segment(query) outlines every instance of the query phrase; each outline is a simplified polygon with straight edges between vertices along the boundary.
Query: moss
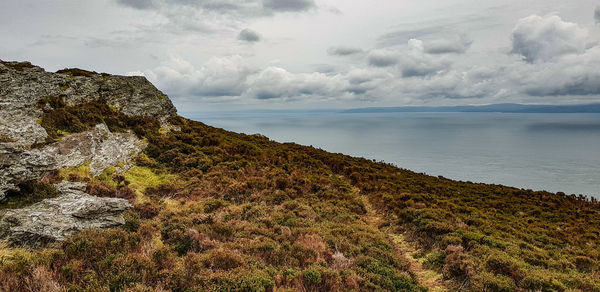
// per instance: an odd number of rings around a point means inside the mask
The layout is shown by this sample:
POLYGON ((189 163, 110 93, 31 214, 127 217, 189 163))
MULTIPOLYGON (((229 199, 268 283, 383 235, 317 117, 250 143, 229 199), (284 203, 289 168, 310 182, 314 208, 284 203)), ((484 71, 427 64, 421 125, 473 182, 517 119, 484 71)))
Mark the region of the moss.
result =
POLYGON ((91 179, 91 175, 90 171, 89 162, 88 162, 79 166, 67 168, 59 170, 60 176, 65 180, 72 180, 70 181, 79 180, 87 180, 91 179))
POLYGON ((113 187, 117 187, 117 183, 113 178, 114 175, 117 171, 115 167, 111 166, 103 171, 101 174, 96 177, 96 179, 105 183, 113 187))
POLYGON ((161 172, 156 171, 148 167, 137 166, 130 169, 124 173, 126 179, 130 182, 130 186, 138 190, 143 192, 146 188, 150 187, 154 187, 171 182, 177 178, 177 176, 169 173, 161 172))

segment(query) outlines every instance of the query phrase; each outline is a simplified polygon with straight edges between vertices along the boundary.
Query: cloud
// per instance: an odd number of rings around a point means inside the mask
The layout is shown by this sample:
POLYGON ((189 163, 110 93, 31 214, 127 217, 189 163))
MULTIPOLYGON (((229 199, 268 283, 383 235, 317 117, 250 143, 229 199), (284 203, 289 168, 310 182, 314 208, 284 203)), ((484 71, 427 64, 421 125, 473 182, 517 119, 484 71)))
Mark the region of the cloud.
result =
POLYGON ((545 16, 532 15, 519 20, 514 28, 511 36, 512 44, 512 53, 521 55, 526 62, 549 61, 556 57, 566 54, 576 54, 584 52, 586 48, 586 41, 588 38, 588 31, 577 24, 564 21, 558 16, 555 15, 545 16))
POLYGON ((600 6, 598 6, 595 8, 594 15, 595 23, 598 24, 600 24, 600 6))
POLYGON ((358 48, 348 47, 338 46, 340 47, 330 47, 327 51, 328 55, 339 56, 346 56, 358 54, 363 52, 364 51, 358 48))
POLYGON ((263 7, 270 9, 274 11, 291 12, 305 11, 316 7, 314 0, 263 0, 263 7))
POLYGON ((255 31, 247 28, 240 31, 240 32, 238 35, 238 40, 249 42, 257 42, 261 40, 261 38, 259 34, 255 31))
POLYGON ((390 50, 383 49, 381 50, 374 50, 369 53, 368 58, 368 64, 375 67, 388 67, 396 65, 398 62, 398 57, 397 53, 390 50))
POLYGON ((567 55, 562 57, 555 62, 547 64, 532 64, 521 69, 520 74, 515 76, 521 86, 526 94, 537 97, 544 96, 589 96, 600 95, 600 60, 600 46, 589 48, 584 54, 574 55, 567 55))
POLYGON ((577 36, 582 30, 578 25, 565 22, 554 16, 539 17, 534 15, 518 21, 513 33, 514 50, 523 58, 518 58, 513 54, 497 53, 487 62, 464 62, 473 57, 468 51, 471 41, 466 35, 456 34, 443 38, 411 39, 403 44, 385 48, 366 51, 350 47, 332 47, 327 50, 330 55, 339 56, 357 55, 357 59, 362 62, 334 66, 322 64, 305 72, 291 72, 275 63, 265 67, 256 67, 239 55, 212 58, 202 64, 193 64, 180 58, 172 58, 160 66, 142 73, 175 99, 197 99, 205 102, 226 101, 257 104, 273 102, 311 102, 384 101, 390 104, 401 102, 408 104, 438 103, 450 100, 479 100, 487 102, 558 102, 565 96, 578 96, 580 100, 593 99, 600 94, 600 45, 588 44, 577 36), (576 43, 575 49, 553 51, 543 47, 549 44, 558 44, 569 48, 576 43), (569 36, 565 32, 576 33, 569 36))
POLYGON ((424 49, 426 53, 433 54, 440 54, 455 53, 460 54, 465 53, 472 43, 472 40, 463 34, 457 34, 457 35, 446 38, 432 40, 424 43, 424 49))
MULTIPOLYGON (((331 97, 341 97, 353 95, 352 90, 361 87, 365 92, 367 86, 359 86, 362 84, 350 84, 346 75, 342 74, 327 74, 315 72, 309 73, 293 73, 275 66, 271 66, 261 69, 252 67, 239 55, 225 57, 213 58, 200 66, 195 66, 180 57, 173 57, 159 67, 141 72, 130 72, 129 75, 144 75, 152 82, 175 98, 202 98, 206 99, 223 98, 248 98, 261 100, 270 99, 287 99, 310 98, 321 99, 331 97)), ((357 83, 365 83, 366 80, 357 83)))
POLYGON ((238 55, 224 57, 215 57, 206 62, 204 65, 197 68, 187 61, 178 57, 173 57, 163 65, 151 70, 147 70, 143 72, 146 77, 171 94, 182 97, 190 97, 190 96, 203 97, 240 96, 244 91, 247 77, 252 73, 254 69, 244 61, 242 57, 238 55))
POLYGON ((183 8, 188 11, 191 9, 201 13, 215 13, 225 15, 232 15, 236 17, 257 17, 268 16, 280 12, 302 12, 317 8, 314 0, 246 0, 242 1, 236 0, 114 0, 119 4, 128 7, 141 10, 154 10, 166 14, 171 10, 180 11, 179 8, 183 8))
POLYGON ((154 5, 153 1, 149 0, 117 0, 117 4, 118 3, 122 5, 138 9, 148 9, 154 7, 154 5))
POLYGON ((338 93, 342 84, 334 78, 321 73, 304 73, 294 74, 282 68, 274 67, 267 67, 255 75, 250 77, 246 95, 252 97, 259 99, 290 98, 300 98, 304 96, 313 96, 324 97, 333 95, 338 93))
POLYGON ((433 75, 450 67, 450 62, 442 58, 432 56, 427 54, 422 41, 417 39, 412 39, 408 41, 408 47, 406 52, 401 57, 399 63, 403 77, 419 77, 433 75))

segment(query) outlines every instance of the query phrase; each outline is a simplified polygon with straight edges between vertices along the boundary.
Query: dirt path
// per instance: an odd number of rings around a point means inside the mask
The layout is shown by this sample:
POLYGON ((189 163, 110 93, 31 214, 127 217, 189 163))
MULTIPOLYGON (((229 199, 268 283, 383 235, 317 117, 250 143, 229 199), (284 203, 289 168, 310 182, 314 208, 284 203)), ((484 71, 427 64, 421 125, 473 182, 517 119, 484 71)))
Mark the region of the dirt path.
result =
MULTIPOLYGON (((449 291, 449 290, 445 284, 441 274, 435 271, 424 268, 422 264, 422 260, 414 257, 417 252, 415 248, 408 242, 404 238, 404 234, 395 234, 384 228, 378 228, 384 232, 385 232, 391 242, 399 255, 407 259, 410 263, 410 269, 415 275, 417 280, 420 284, 428 289, 428 291, 436 292, 449 291)), ((367 223, 373 226, 379 227, 384 220, 377 215, 366 196, 361 196, 367 211, 367 213, 363 218, 367 223)))

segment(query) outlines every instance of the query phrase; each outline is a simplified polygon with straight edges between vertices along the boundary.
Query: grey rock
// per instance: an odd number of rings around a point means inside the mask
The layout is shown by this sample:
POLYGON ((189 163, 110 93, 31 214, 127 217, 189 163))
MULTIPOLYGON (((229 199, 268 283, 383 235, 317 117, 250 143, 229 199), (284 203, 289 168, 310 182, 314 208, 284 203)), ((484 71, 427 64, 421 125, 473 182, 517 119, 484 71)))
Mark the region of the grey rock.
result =
POLYGON ((82 183, 62 182, 54 186, 62 194, 55 198, 47 199, 25 208, 6 211, 0 222, 0 234, 7 239, 14 246, 22 246, 36 248, 52 245, 63 240, 81 230, 91 228, 105 228, 117 226, 124 224, 122 212, 131 207, 130 203, 123 199, 113 198, 102 198, 89 195, 84 192, 86 185, 82 183))
POLYGON ((56 143, 48 145, 40 151, 51 156, 55 159, 55 168, 65 168, 78 166, 90 162, 90 171, 92 175, 97 176, 107 168, 122 162, 128 162, 142 151, 145 147, 147 143, 140 140, 132 133, 111 133, 105 124, 99 124, 93 130, 77 134, 67 137, 56 143))
POLYGON ((79 166, 89 162, 90 173, 95 176, 99 175, 107 168, 122 163, 130 162, 136 156, 146 147, 147 143, 139 139, 132 133, 111 133, 105 124, 99 124, 92 130, 65 137, 59 141, 38 149, 29 150, 22 143, 0 143, 0 191, 0 201, 4 198, 7 190, 16 190, 16 184, 26 181, 38 179, 51 170, 79 166))
POLYGON ((50 170, 76 166, 89 162, 92 175, 98 175, 105 169, 118 163, 128 161, 146 146, 131 133, 110 133, 106 126, 101 125, 90 131, 73 135, 39 149, 30 149, 33 144, 44 142, 48 135, 39 122, 43 112, 37 105, 40 100, 49 96, 60 96, 70 106, 98 100, 103 100, 110 106, 132 116, 145 116, 157 118, 169 129, 168 118, 176 115, 176 109, 166 95, 157 89, 144 77, 110 75, 106 74, 88 74, 91 76, 72 76, 64 74, 48 72, 41 68, 27 63, 8 62, 0 61, 0 138, 9 138, 10 142, 0 142, 0 201, 3 200, 7 191, 16 189, 17 184, 24 181, 40 178, 50 170))
POLYGON ((6 191, 11 190, 19 190, 16 186, 18 183, 39 178, 45 173, 49 171, 55 167, 54 157, 50 154, 39 150, 30 151, 23 145, 19 143, 0 143, 0 202, 4 199, 6 191))
POLYGON ((137 76, 120 76, 104 74, 93 74, 89 76, 71 76, 64 74, 48 72, 37 66, 24 67, 19 70, 14 68, 17 63, 11 62, 0 62, 0 134, 27 145, 43 142, 48 133, 37 123, 43 112, 35 106, 42 99, 49 96, 61 96, 67 104, 74 105, 99 100, 105 100, 108 105, 119 110, 128 115, 155 117, 165 123, 168 118, 176 115, 176 110, 168 97, 152 85, 145 77, 137 76))

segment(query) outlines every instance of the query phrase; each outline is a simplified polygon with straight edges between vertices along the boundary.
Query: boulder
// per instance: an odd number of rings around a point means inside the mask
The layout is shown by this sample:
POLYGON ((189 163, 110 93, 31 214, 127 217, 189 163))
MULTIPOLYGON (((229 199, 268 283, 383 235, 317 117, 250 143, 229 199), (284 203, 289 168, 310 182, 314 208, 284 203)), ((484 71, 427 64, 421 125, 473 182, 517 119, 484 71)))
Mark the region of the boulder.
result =
POLYGON ((82 183, 62 182, 55 185, 60 194, 58 197, 48 199, 21 209, 8 210, 0 220, 0 235, 5 238, 14 246, 21 246, 33 248, 43 247, 55 244, 63 240, 81 230, 91 228, 104 228, 118 226, 124 224, 122 212, 131 207, 130 203, 124 199, 114 198, 104 198, 92 196, 84 192, 86 185, 82 183))

